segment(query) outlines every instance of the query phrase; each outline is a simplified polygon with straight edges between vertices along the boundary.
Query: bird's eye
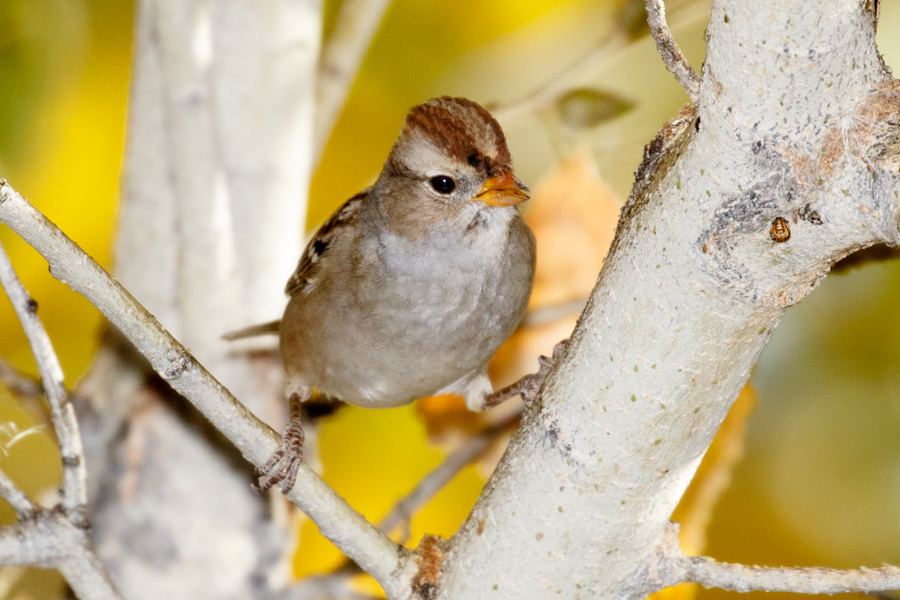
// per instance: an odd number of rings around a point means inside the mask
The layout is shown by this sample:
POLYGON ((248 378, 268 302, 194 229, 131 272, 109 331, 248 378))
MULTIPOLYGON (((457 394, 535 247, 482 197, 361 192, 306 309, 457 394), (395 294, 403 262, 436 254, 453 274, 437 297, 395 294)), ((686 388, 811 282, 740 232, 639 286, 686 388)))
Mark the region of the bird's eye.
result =
POLYGON ((444 175, 439 175, 431 178, 430 183, 434 190, 442 194, 448 194, 452 193, 456 186, 456 185, 453 179, 444 175))

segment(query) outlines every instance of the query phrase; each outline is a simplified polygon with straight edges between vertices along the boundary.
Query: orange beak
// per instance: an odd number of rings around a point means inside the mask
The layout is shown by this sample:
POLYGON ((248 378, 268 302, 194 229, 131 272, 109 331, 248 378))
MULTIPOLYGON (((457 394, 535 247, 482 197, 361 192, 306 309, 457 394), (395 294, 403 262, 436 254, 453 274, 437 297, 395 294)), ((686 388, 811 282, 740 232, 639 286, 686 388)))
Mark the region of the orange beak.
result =
POLYGON ((474 199, 479 200, 490 206, 514 206, 529 199, 528 188, 522 183, 510 172, 504 169, 500 174, 486 181, 474 199))

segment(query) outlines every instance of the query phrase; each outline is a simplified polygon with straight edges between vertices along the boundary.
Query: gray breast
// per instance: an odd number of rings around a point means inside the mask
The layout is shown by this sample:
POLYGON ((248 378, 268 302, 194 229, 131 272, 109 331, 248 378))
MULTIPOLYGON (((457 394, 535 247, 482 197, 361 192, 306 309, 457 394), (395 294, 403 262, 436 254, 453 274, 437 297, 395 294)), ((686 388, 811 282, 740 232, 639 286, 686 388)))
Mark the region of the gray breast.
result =
MULTIPOLYGON (((484 367, 501 343, 510 335, 524 313, 534 276, 534 237, 514 209, 481 226, 490 230, 453 236, 416 241, 386 238, 366 240, 360 272, 346 275, 357 278, 357 284, 349 288, 334 286, 317 290, 328 305, 340 309, 321 312, 320 319, 333 321, 325 329, 342 333, 307 343, 317 347, 318 358, 307 361, 307 381, 322 391, 355 405, 379 407, 398 406, 431 394, 484 367)), ((317 332, 307 331, 304 336, 315 336, 317 332)))

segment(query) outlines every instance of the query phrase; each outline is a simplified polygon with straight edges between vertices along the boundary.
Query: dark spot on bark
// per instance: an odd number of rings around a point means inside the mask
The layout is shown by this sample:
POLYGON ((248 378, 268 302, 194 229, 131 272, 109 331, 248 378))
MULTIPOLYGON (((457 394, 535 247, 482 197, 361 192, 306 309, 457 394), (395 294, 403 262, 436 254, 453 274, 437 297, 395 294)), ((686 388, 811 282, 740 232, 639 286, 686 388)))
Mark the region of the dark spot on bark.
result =
POLYGON ((547 431, 547 436, 549 439, 552 447, 561 448, 565 454, 569 454, 571 452, 572 448, 571 444, 565 443, 560 443, 560 431, 557 423, 554 421, 549 424, 547 431))
POLYGON ((38 307, 38 303, 34 299, 29 297, 27 301, 27 309, 29 313, 33 315, 37 313, 38 307))
POLYGON ((559 432, 555 422, 551 423, 548 429, 548 436, 553 446, 557 446, 558 440, 559 432))
POLYGON ((180 354, 169 358, 169 366, 165 370, 162 376, 166 379, 174 379, 178 377, 188 370, 191 366, 192 360, 187 354, 180 354))
POLYGON ((769 234, 773 219, 780 214, 789 214, 789 190, 797 185, 792 170, 781 155, 761 141, 752 144, 753 154, 749 160, 757 163, 761 170, 771 175, 757 182, 750 188, 738 187, 733 190, 724 192, 723 202, 715 212, 708 228, 701 232, 696 241, 697 245, 707 244, 709 260, 706 264, 711 275, 724 286, 739 294, 754 294, 755 284, 750 272, 744 266, 744 259, 735 251, 739 246, 758 243, 760 231, 769 234))
POLYGON ((63 455, 61 458, 62 464, 67 467, 78 467, 81 463, 81 458, 77 455, 63 455))
POLYGON ((869 13, 873 15, 875 23, 874 22, 876 30, 880 16, 880 0, 865 0, 865 10, 869 13))
POLYGON ((814 225, 819 225, 824 224, 820 216, 817 211, 813 210, 808 203, 799 210, 798 214, 800 218, 814 225))

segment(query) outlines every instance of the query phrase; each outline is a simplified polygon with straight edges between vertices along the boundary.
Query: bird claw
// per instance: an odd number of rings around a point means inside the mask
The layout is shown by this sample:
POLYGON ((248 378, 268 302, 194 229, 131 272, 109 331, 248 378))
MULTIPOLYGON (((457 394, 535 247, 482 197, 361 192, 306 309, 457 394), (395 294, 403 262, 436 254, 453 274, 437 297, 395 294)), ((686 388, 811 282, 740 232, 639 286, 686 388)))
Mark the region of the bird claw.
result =
POLYGON ((280 483, 282 491, 287 494, 293 486, 303 458, 303 445, 305 437, 300 418, 292 418, 286 428, 278 447, 265 464, 256 468, 255 473, 259 478, 258 485, 252 485, 253 489, 259 493, 263 493, 280 483))
POLYGON ((526 405, 530 405, 534 403, 546 377, 561 357, 568 341, 568 337, 556 344, 550 357, 543 355, 538 357, 539 367, 538 372, 524 377, 521 382, 522 384, 520 394, 526 405))

